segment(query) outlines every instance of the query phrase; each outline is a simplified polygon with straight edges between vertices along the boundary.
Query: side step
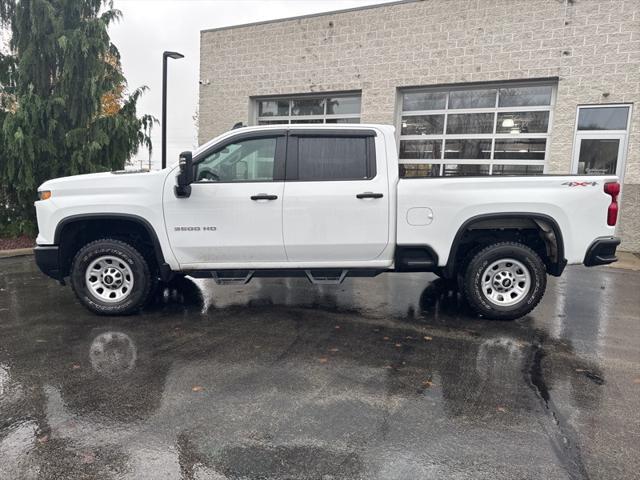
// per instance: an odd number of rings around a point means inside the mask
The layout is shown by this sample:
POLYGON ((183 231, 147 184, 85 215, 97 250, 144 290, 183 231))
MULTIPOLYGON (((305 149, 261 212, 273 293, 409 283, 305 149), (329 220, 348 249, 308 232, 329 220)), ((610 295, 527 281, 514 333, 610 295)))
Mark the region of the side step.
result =
POLYGON ((256 271, 250 270, 227 270, 225 271, 212 271, 211 276, 215 281, 219 285, 243 285, 248 283, 252 278, 255 272, 256 271))
POLYGON ((305 274, 310 282, 315 285, 338 285, 342 283, 347 275, 349 271, 345 269, 341 270, 332 270, 325 269, 321 270, 305 270, 305 274))

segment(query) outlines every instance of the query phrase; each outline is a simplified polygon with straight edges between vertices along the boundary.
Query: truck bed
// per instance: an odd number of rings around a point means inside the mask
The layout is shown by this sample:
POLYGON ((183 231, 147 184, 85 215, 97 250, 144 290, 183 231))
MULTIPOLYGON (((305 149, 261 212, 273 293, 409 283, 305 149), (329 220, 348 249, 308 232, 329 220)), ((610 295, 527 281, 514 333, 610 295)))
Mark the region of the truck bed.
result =
POLYGON ((458 177, 400 179, 398 183, 397 210, 397 245, 410 245, 428 242, 438 255, 438 265, 445 265, 456 234, 462 225, 472 219, 500 212, 518 214, 530 213, 548 217, 557 223, 563 237, 565 257, 570 264, 582 262, 586 250, 596 237, 614 236, 615 227, 607 225, 607 210, 612 198, 604 192, 604 183, 618 181, 616 176, 543 175, 545 176, 458 177))

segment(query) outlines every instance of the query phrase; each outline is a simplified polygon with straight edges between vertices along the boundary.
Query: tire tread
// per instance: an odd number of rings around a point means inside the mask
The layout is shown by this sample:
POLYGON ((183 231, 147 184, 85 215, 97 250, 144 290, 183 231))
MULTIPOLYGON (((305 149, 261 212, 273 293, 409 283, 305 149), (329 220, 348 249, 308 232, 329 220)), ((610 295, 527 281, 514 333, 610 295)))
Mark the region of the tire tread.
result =
POLYGON ((99 315, 126 315, 134 313, 141 309, 148 300, 152 292, 152 272, 145 257, 132 243, 119 239, 106 237, 94 240, 86 244, 77 251, 73 258, 71 265, 71 273, 70 284, 75 295, 82 304, 91 311, 99 315), (83 278, 85 272, 77 272, 78 263, 82 257, 92 250, 102 246, 106 248, 109 246, 121 249, 128 255, 132 256, 135 264, 142 269, 142 282, 136 282, 142 284, 143 291, 139 300, 132 303, 121 308, 115 307, 105 307, 92 301, 87 301, 87 297, 81 290, 82 286, 77 284, 77 277, 80 273, 83 278))
MULTIPOLYGON (((542 299, 546 286, 546 271, 545 264, 536 252, 528 246, 522 243, 510 241, 504 241, 491 244, 477 250, 468 262, 464 271, 461 291, 472 309, 477 313, 489 319, 502 320, 514 320, 523 316, 535 309, 542 299), (478 264, 482 262, 485 256, 496 249, 505 247, 510 247, 524 250, 532 259, 536 268, 541 271, 530 271, 530 275, 533 277, 540 274, 539 282, 541 286, 531 302, 518 305, 514 310, 487 309, 476 299, 473 291, 475 286, 473 280, 468 273, 477 268, 478 264)), ((535 277, 531 279, 535 282, 535 277)))

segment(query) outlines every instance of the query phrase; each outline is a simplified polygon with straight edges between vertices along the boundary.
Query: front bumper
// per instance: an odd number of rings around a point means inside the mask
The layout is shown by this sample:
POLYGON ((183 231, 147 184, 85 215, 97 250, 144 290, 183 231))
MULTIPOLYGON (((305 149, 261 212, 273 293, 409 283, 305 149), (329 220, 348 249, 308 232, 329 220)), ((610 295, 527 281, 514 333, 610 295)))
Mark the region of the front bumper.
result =
POLYGON ((604 265, 612 263, 618 260, 615 255, 617 246, 620 244, 621 240, 616 237, 600 237, 593 242, 586 253, 584 261, 584 265, 589 267, 592 266, 604 265))
POLYGON ((61 280, 59 257, 59 247, 56 245, 38 245, 34 248, 35 260, 37 265, 42 272, 52 278, 57 280, 61 280))

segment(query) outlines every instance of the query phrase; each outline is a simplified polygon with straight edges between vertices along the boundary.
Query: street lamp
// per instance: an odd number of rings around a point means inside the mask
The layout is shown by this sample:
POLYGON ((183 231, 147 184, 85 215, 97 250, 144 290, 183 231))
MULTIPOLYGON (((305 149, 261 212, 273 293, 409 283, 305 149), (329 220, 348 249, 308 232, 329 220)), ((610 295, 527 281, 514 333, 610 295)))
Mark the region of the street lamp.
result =
POLYGON ((163 169, 166 168, 166 130, 167 108, 167 58, 177 59, 184 58, 184 55, 177 52, 169 51, 165 51, 163 54, 163 73, 162 96, 162 119, 161 124, 162 134, 162 160, 161 165, 163 169))

